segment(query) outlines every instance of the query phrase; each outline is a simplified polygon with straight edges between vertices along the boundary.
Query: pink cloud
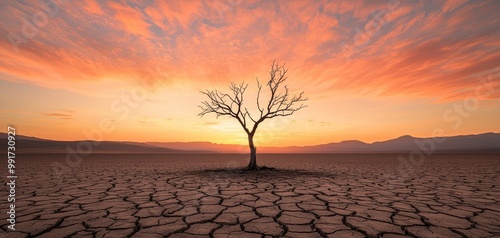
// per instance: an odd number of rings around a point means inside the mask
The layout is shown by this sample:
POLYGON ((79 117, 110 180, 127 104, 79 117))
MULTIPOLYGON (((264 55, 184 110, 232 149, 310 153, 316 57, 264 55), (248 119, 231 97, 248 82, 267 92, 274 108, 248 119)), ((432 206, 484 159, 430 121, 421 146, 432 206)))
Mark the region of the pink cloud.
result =
POLYGON ((121 22, 125 31, 132 34, 140 35, 146 37, 150 37, 151 34, 148 28, 150 25, 143 20, 143 15, 139 9, 135 9, 129 5, 124 2, 120 3, 113 2, 109 2, 108 5, 114 10, 115 14, 115 19, 121 22))
MULTIPOLYGON (((475 83, 470 76, 495 68, 499 64, 498 53, 499 47, 497 29, 500 20, 495 16, 496 2, 459 2, 419 3, 403 2, 399 4, 389 1, 201 1, 154 1, 149 5, 141 1, 99 2, 88 0, 61 7, 59 15, 49 18, 48 24, 40 29, 36 36, 19 45, 18 52, 14 51, 11 43, 5 38, 0 39, 0 72, 7 76, 2 80, 23 81, 47 87, 74 90, 85 90, 80 85, 114 79, 131 82, 138 80, 146 72, 153 72, 153 76, 167 83, 177 80, 187 80, 194 83, 225 84, 229 81, 253 80, 258 75, 263 75, 273 59, 286 63, 311 91, 325 94, 331 90, 348 91, 355 93, 376 92, 380 95, 403 95, 435 98, 440 93, 449 98, 459 98, 463 89, 473 87, 475 83), (169 77, 154 72, 159 64, 169 77), (383 12, 383 22, 373 21, 374 16, 383 12)), ((23 18, 29 18, 40 9, 35 5, 10 2, 0 11, 6 20, 0 24, 0 31, 22 35, 23 18)))

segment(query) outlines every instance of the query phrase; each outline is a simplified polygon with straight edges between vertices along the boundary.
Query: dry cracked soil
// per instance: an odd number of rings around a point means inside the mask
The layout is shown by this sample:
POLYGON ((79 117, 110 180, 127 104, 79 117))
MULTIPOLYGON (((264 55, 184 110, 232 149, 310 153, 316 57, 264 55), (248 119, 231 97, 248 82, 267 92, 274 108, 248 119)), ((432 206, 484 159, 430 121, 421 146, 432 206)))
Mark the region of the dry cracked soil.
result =
MULTIPOLYGON (((17 157, 16 216, 16 231, 7 229, 7 188, 1 190, 1 206, 0 237, 134 237, 239 237, 381 237, 388 238, 411 237, 500 237, 500 190, 499 185, 500 159, 498 154, 433 155, 427 158, 418 166, 399 161, 397 154, 375 155, 260 155, 257 162, 276 169, 253 172, 245 172, 238 169, 246 164, 247 154, 232 155, 87 155, 77 164, 68 163, 65 159, 66 155, 26 155, 17 157)), ((8 174, 3 167, 0 173, 8 174)))

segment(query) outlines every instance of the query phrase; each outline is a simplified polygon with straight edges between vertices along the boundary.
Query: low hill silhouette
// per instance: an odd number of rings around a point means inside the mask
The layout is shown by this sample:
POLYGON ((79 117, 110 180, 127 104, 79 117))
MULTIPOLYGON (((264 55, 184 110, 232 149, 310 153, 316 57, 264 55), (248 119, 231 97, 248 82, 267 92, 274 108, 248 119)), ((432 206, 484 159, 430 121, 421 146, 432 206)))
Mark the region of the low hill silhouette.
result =
MULTIPOLYGON (((435 153, 447 153, 451 152, 462 153, 500 153, 500 133, 483 133, 485 134, 455 136, 435 138, 418 138, 406 135, 390 140, 371 143, 367 143, 356 140, 348 140, 339 142, 310 146, 266 147, 265 146, 259 147, 259 151, 263 153, 392 153, 407 152, 432 149, 435 153), (436 141, 443 141, 439 143, 436 141)), ((56 141, 21 135, 16 135, 16 153, 67 153, 68 147, 76 149, 79 144, 92 144, 92 153, 171 153, 175 154, 192 153, 248 153, 248 147, 244 145, 218 144, 209 142, 151 142, 145 143, 121 141, 100 141, 96 147, 94 141, 56 141)), ((0 133, 0 140, 7 144, 7 133, 0 133)))

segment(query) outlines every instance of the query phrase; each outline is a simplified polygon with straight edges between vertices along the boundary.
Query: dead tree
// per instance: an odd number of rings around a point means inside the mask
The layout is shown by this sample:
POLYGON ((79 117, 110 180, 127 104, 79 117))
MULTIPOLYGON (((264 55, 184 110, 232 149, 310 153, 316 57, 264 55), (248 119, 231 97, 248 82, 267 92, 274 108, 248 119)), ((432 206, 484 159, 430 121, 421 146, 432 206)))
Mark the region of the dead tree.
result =
POLYGON ((282 85, 287 79, 286 75, 287 71, 284 64, 279 66, 274 60, 269 73, 270 78, 266 85, 266 89, 268 89, 270 94, 269 98, 266 103, 261 103, 261 93, 263 86, 257 79, 258 92, 256 99, 256 105, 258 109, 257 116, 252 116, 248 110, 244 105, 244 94, 248 86, 243 82, 239 84, 231 83, 229 87, 232 93, 223 93, 216 90, 211 90, 201 91, 201 93, 207 96, 209 100, 203 101, 201 106, 202 112, 198 114, 200 117, 210 113, 215 113, 217 117, 222 116, 229 116, 235 118, 243 128, 247 134, 250 151, 250 159, 247 170, 258 170, 256 159, 256 148, 253 139, 258 127, 264 120, 276 117, 283 117, 288 116, 307 106, 302 103, 308 99, 303 96, 304 92, 291 96, 287 85, 282 85))

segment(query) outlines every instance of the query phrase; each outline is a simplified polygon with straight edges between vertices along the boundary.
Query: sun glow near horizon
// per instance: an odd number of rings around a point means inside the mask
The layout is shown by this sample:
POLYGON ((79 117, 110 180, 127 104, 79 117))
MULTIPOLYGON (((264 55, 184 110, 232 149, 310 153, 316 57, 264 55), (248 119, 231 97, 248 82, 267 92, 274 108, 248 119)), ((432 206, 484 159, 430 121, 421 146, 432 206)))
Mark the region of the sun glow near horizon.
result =
POLYGON ((487 132, 499 132, 500 106, 500 44, 497 27, 500 23, 497 10, 500 6, 497 1, 419 1, 415 2, 395 1, 211 1, 153 1, 149 3, 88 0, 59 4, 57 13, 51 12, 41 5, 12 1, 2 2, 0 30, 8 37, 0 38, 0 97, 2 102, 0 122, 17 126, 20 134, 58 140, 84 140, 91 131, 98 130, 103 122, 112 129, 102 135, 104 140, 149 142, 154 141, 205 141, 227 144, 247 144, 246 134, 236 120, 210 115, 198 117, 203 96, 198 92, 208 89, 227 91, 230 82, 249 82, 249 94, 245 96, 250 106, 254 103, 257 78, 262 82, 268 80, 271 61, 287 64, 290 92, 305 92, 308 107, 290 117, 267 120, 260 126, 255 139, 258 146, 314 145, 353 139, 369 142, 391 139, 404 135, 431 137, 437 128, 445 135, 477 134, 487 132), (37 29, 27 37, 25 20, 37 15, 47 15, 47 21, 30 23, 37 29))

